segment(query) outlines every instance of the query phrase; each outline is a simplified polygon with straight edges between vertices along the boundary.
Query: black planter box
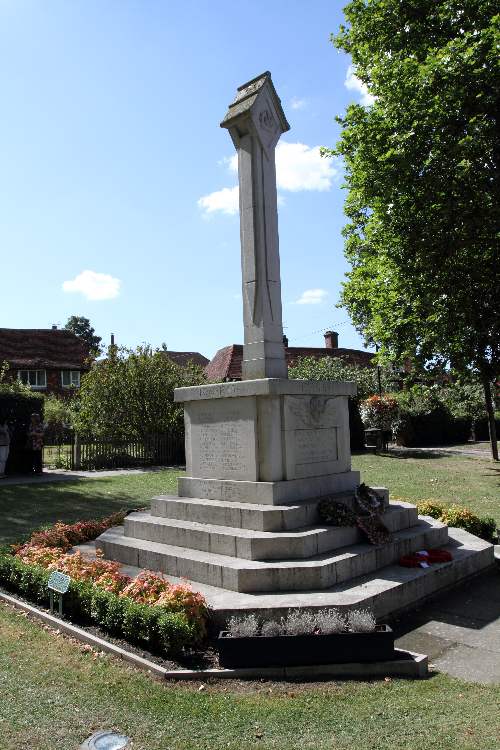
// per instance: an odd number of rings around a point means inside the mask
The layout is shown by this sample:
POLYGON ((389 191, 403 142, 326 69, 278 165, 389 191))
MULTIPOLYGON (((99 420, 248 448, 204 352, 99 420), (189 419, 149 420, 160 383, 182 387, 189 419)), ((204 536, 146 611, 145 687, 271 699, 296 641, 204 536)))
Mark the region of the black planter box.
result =
POLYGON ((379 625, 372 633, 353 633, 293 635, 234 637, 229 635, 228 631, 221 631, 217 640, 220 666, 227 668, 277 666, 292 666, 322 664, 376 662, 394 659, 394 633, 388 625, 379 625))

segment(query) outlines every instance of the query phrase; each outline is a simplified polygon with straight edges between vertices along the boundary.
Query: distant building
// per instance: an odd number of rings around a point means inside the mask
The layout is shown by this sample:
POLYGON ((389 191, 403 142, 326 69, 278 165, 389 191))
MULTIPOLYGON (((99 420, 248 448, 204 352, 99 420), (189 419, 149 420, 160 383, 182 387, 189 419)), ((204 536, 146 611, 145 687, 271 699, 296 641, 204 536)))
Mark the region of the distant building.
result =
MULTIPOLYGON (((290 347, 286 338, 284 336, 285 351, 288 367, 292 366, 299 358, 312 357, 318 359, 326 357, 332 357, 343 360, 346 364, 364 367, 371 367, 374 354, 363 350, 344 348, 338 347, 338 332, 328 331, 324 334, 325 342, 325 347, 290 347)), ((242 371, 243 345, 239 344, 233 344, 219 350, 205 368, 205 376, 212 382, 221 382, 241 380, 242 371)))
POLYGON ((162 353, 176 364, 184 367, 191 363, 200 367, 203 369, 209 364, 208 358, 198 352, 181 352, 171 351, 167 349, 162 351, 162 353))
POLYGON ((0 328, 0 368, 5 361, 9 366, 7 377, 12 380, 17 379, 26 384, 33 390, 48 394, 67 396, 80 386, 81 375, 90 369, 89 349, 83 340, 70 331, 54 326, 50 329, 14 329, 0 328))

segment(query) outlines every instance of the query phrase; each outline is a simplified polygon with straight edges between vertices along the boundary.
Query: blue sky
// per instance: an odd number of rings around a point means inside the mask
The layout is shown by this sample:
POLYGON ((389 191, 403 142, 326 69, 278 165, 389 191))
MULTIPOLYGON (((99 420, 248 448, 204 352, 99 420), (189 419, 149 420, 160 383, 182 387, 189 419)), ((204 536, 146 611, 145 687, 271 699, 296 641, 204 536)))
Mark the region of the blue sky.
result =
POLYGON ((210 358, 219 347, 242 341, 239 222, 235 207, 234 149, 227 131, 218 127, 238 85, 269 69, 292 129, 282 138, 277 154, 280 243, 284 324, 291 345, 323 346, 323 330, 338 329, 342 346, 360 347, 363 343, 350 324, 346 311, 335 308, 345 267, 341 239, 343 191, 340 164, 319 159, 317 146, 334 144, 339 132, 333 118, 351 101, 367 99, 354 77, 346 78, 350 59, 336 51, 328 38, 342 20, 341 3, 312 0, 255 0, 242 4, 220 0, 45 0, 0 0, 0 88, 2 99, 0 126, 0 171, 1 327, 62 326, 71 314, 87 316, 105 341, 113 331, 118 343, 131 346, 146 342, 176 350, 198 350, 210 358))

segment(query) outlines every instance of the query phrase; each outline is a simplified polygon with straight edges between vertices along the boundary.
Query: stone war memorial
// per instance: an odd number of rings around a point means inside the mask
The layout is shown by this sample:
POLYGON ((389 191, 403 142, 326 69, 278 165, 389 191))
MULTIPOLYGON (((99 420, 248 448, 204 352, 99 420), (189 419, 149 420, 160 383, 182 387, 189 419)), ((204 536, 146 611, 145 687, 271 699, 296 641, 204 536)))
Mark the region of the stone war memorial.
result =
POLYGON ((334 607, 343 610, 367 606, 379 618, 393 614, 493 564, 493 547, 487 542, 428 517, 419 517, 414 506, 401 502, 389 503, 389 490, 375 488, 381 503, 380 518, 390 537, 378 545, 369 542, 356 525, 325 525, 319 521, 318 504, 326 498, 354 510, 361 478, 351 467, 348 412, 348 397, 356 394, 354 383, 288 380, 283 339, 275 161, 275 145, 289 126, 268 71, 238 88, 237 94, 221 124, 229 133, 238 155, 244 341, 242 381, 181 388, 175 391, 175 400, 185 406, 186 475, 178 479, 178 494, 153 497, 151 511, 131 513, 122 527, 107 530, 96 542, 105 556, 133 567, 165 572, 166 576, 187 578, 206 598, 220 624, 234 613, 252 612, 275 619, 294 609, 334 607), (451 553, 453 560, 425 567, 401 567, 401 556, 442 547, 451 553))

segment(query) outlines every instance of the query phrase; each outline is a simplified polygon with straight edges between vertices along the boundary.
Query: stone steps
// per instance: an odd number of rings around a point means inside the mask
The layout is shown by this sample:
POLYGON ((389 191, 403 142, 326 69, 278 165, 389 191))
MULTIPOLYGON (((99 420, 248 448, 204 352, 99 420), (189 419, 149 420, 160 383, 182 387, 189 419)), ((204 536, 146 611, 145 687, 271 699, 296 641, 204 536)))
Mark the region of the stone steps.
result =
MULTIPOLYGON (((365 539, 356 527, 339 527, 315 525, 305 526, 289 531, 270 532, 197 521, 157 516, 147 512, 137 512, 128 515, 125 520, 124 531, 125 536, 223 555, 251 560, 303 559, 351 545, 362 543, 365 539)), ((417 523, 417 513, 415 507, 392 505, 384 515, 384 522, 391 531, 400 531, 417 523)), ((193 509, 189 505, 177 509, 186 514, 193 509)))
MULTIPOLYGON (((433 565, 426 569, 418 568, 405 568, 395 564, 388 565, 369 574, 321 590, 256 593, 243 593, 193 581, 192 586, 204 595, 211 610, 211 621, 215 630, 223 628, 230 616, 254 613, 260 618, 278 620, 292 610, 303 610, 312 611, 325 608, 337 608, 344 611, 355 608, 370 608, 380 622, 397 612, 410 609, 427 599, 467 579, 491 568, 494 564, 493 546, 461 529, 448 528, 448 543, 441 546, 452 553, 454 559, 450 562, 433 565)), ((123 572, 134 577, 143 570, 135 564, 122 565, 123 572)), ((83 554, 93 556, 95 552, 95 543, 88 543, 78 547, 83 554)), ((178 578, 169 573, 168 578, 175 583, 180 582, 178 578)))
MULTIPOLYGON (((156 516, 235 528, 251 529, 256 531, 273 532, 288 531, 318 523, 317 508, 318 500, 291 505, 273 505, 242 503, 196 498, 189 498, 170 495, 160 495, 152 498, 151 515, 156 516)), ((335 496, 336 500, 348 506, 353 502, 352 494, 340 494, 335 496)), ((401 508, 414 509, 412 505, 405 503, 398 503, 401 508)), ((386 506, 390 507, 386 495, 386 506)), ((414 523, 417 518, 415 510, 414 523)))
POLYGON ((107 558, 126 564, 157 571, 222 588, 241 592, 302 591, 326 588, 372 572, 393 563, 402 555, 424 548, 440 547, 447 543, 447 526, 433 519, 420 517, 418 524, 406 530, 395 532, 392 542, 378 547, 368 544, 357 544, 343 548, 341 552, 320 554, 305 560, 256 561, 168 544, 124 536, 123 527, 116 527, 107 531, 96 540, 96 546, 102 550, 107 558))

